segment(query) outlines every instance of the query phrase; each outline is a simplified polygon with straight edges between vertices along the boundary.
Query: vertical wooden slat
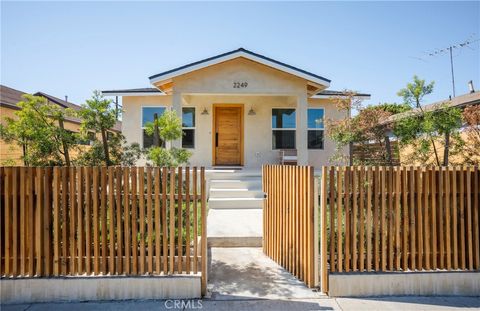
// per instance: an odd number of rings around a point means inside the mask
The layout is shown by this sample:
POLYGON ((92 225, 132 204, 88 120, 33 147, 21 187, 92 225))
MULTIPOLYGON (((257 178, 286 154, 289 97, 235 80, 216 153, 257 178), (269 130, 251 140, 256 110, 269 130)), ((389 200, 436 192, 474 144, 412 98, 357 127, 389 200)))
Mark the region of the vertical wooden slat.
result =
POLYGON ((394 172, 395 178, 395 217, 394 215, 395 223, 395 268, 397 271, 401 269, 401 234, 400 230, 401 216, 400 206, 401 194, 401 173, 400 168, 395 168, 394 172))
POLYGON ((408 186, 407 188, 408 182, 408 167, 402 167, 401 170, 402 186, 401 184, 402 194, 402 212, 403 224, 402 229, 403 233, 402 242, 403 242, 402 247, 402 267, 403 271, 408 271, 408 231, 409 227, 408 206, 408 186))
POLYGON ((177 228, 178 236, 177 249, 178 265, 177 272, 182 273, 182 266, 183 246, 183 229, 182 231, 183 226, 182 207, 183 207, 182 200, 183 181, 182 180, 182 167, 178 167, 178 181, 177 192, 178 196, 177 203, 177 228))
POLYGON ((327 182, 327 173, 328 171, 326 166, 322 166, 322 172, 321 179, 322 177, 321 188, 321 200, 320 211, 321 223, 320 228, 321 232, 320 239, 321 237, 320 250, 320 258, 321 262, 320 266, 321 276, 321 288, 322 292, 327 293, 328 291, 328 281, 327 258, 327 203, 327 197, 328 193, 327 182))
POLYGON ((380 171, 381 183, 380 187, 381 195, 381 249, 380 247, 381 255, 381 271, 386 271, 387 267, 387 230, 386 212, 387 214, 386 207, 386 168, 382 167, 380 171))
POLYGON ((91 219, 92 215, 91 210, 92 190, 93 191, 91 182, 92 180, 92 167, 84 167, 85 183, 85 191, 86 189, 85 197, 85 229, 86 235, 85 233, 86 252, 85 267, 87 275, 91 275, 91 253, 92 245, 91 219))
POLYGON ((94 274, 98 276, 100 269, 100 247, 99 224, 99 191, 98 193, 99 185, 99 167, 94 167, 93 170, 93 236, 94 258, 94 274))
POLYGON ((148 250, 147 257, 147 269, 148 273, 152 274, 153 272, 153 230, 152 207, 152 168, 147 166, 147 228, 148 232, 147 239, 148 250))
POLYGON ((444 231, 444 211, 445 207, 444 190, 444 172, 443 168, 439 168, 438 173, 438 213, 437 222, 438 234, 439 256, 439 268, 444 269, 445 267, 445 249, 444 236, 445 238, 444 231))
POLYGON ((417 192, 416 201, 416 208, 417 215, 416 213, 417 237, 417 267, 419 270, 423 268, 422 262, 423 260, 423 235, 422 212, 423 208, 422 203, 422 192, 421 173, 421 169, 417 166, 416 173, 416 194, 417 192))
POLYGON ((124 177, 123 186, 123 214, 124 226, 123 230, 124 236, 124 271, 126 275, 130 275, 131 266, 130 249, 131 245, 130 232, 130 176, 130 172, 129 167, 123 167, 123 179, 124 177))
MULTIPOLYGON (((19 168, 20 172, 20 184, 19 182, 20 190, 20 232, 19 230, 20 236, 20 275, 25 276, 26 272, 26 213, 26 187, 25 178, 26 178, 25 174, 26 168, 22 167, 19 168)), ((0 177, 3 178, 3 176, 0 177)))
POLYGON ((175 169, 170 167, 170 186, 169 201, 170 205, 169 216, 169 230, 170 228, 169 237, 170 246, 169 249, 169 274, 173 274, 174 272, 175 245, 175 169))
POLYGON ((107 167, 103 166, 100 170, 101 195, 101 216, 100 214, 101 222, 101 271, 103 275, 106 275, 108 270, 107 263, 108 256, 107 249, 107 237, 108 233, 107 224, 107 167))
POLYGON ((116 205, 115 198, 115 171, 113 167, 108 167, 108 187, 109 221, 109 260, 108 264, 109 268, 109 274, 114 276, 115 272, 115 203, 116 205))
MULTIPOLYGON (((42 218, 44 205, 43 204, 43 182, 44 174, 43 168, 37 167, 37 196, 36 194, 37 202, 37 206, 35 218, 36 218, 36 222, 35 226, 36 232, 36 272, 37 276, 43 276, 43 256, 43 225, 42 218)), ((74 241, 74 237, 71 236, 69 240, 74 241)), ((72 274, 73 269, 71 269, 72 274)))
POLYGON ((374 203, 374 211, 373 215, 374 225, 374 267, 375 271, 380 271, 380 224, 379 220, 380 216, 379 209, 379 196, 380 190, 379 192, 380 178, 380 170, 378 166, 375 167, 373 184, 374 188, 374 193, 373 197, 374 203))
POLYGON ((205 170, 203 166, 200 171, 201 187, 201 217, 202 229, 201 227, 202 235, 201 241, 202 247, 202 270, 201 281, 202 295, 206 295, 207 285, 207 261, 208 263, 207 256, 207 224, 206 217, 207 219, 206 202, 206 189, 205 170))
POLYGON ((145 200, 145 187, 144 183, 145 179, 144 168, 140 167, 138 171, 139 185, 139 225, 140 237, 139 254, 140 252, 139 261, 139 271, 141 275, 145 274, 145 265, 146 261, 145 254, 145 200))
POLYGON ((116 271, 119 274, 123 274, 123 239, 122 216, 122 168, 117 166, 116 171, 116 183, 115 187, 116 203, 116 234, 117 232, 116 239, 117 254, 116 271))
POLYGON ((464 167, 460 167, 459 176, 460 174, 460 209, 459 213, 460 223, 460 268, 465 271, 466 265, 466 245, 465 240, 466 236, 465 225, 465 206, 464 204, 465 200, 464 195, 465 197, 465 171, 464 167))
POLYGON ((364 234, 365 228, 365 198, 364 194, 365 186, 365 171, 363 166, 359 166, 359 171, 360 169, 359 178, 360 205, 359 210, 359 267, 360 271, 364 271, 365 267, 365 232, 364 234))
POLYGON ((416 227, 415 223, 416 219, 415 210, 415 172, 414 167, 410 167, 409 182, 409 201, 410 211, 409 215, 410 221, 410 269, 415 271, 416 265, 415 259, 416 253, 416 227))
POLYGON ((60 231, 60 167, 54 167, 53 172, 53 202, 54 206, 53 213, 53 250, 54 254, 53 265, 53 273, 55 276, 59 276, 61 271, 60 258, 60 242, 61 238, 60 231))
POLYGON ((191 266, 190 268, 191 263, 190 240, 190 212, 191 208, 190 201, 190 168, 187 166, 185 169, 185 186, 186 200, 185 204, 186 208, 185 213, 186 217, 185 221, 186 235, 186 268, 185 272, 190 275, 191 266))
POLYGON ((159 274, 161 273, 161 229, 160 220, 161 222, 160 213, 161 215, 160 206, 161 202, 160 195, 160 168, 156 167, 155 170, 155 184, 154 188, 155 194, 155 253, 156 273, 159 274))
MULTIPOLYGON (((70 170, 66 167, 61 167, 62 177, 62 274, 65 275, 68 273, 69 267, 68 254, 69 247, 68 243, 69 235, 68 215, 69 207, 68 200, 69 184, 68 186, 69 178, 69 174, 70 170)), ((33 191, 32 196, 33 198, 33 191)))
POLYGON ((437 269, 438 264, 437 247, 437 204, 436 206, 437 200, 437 193, 436 189, 437 182, 436 173, 436 169, 431 169, 431 226, 431 232, 432 240, 431 238, 432 252, 432 269, 437 269))
MULTIPOLYGON (((330 188, 329 193, 330 194, 329 201, 330 226, 329 239, 330 237, 329 243, 330 249, 329 254, 330 252, 330 271, 334 272, 338 270, 336 268, 337 266, 335 260, 335 172, 334 167, 330 167, 329 178, 330 179, 329 184, 330 188)), ((302 209, 301 199, 301 195, 299 204, 302 209)), ((301 193, 301 189, 299 189, 299 193, 301 193)))
POLYGON ((193 230, 194 239, 193 244, 193 251, 194 255, 193 260, 193 273, 196 274, 198 273, 198 216, 197 209, 198 211, 197 201, 198 203, 197 188, 198 183, 197 174, 197 167, 193 167, 193 183, 192 181, 193 187, 193 221, 194 225, 193 230))
POLYGON ((337 271, 342 273, 343 269, 343 248, 342 244, 343 234, 342 230, 343 224, 342 225, 343 219, 343 214, 342 216, 343 208, 342 199, 343 191, 342 187, 343 169, 342 167, 338 167, 336 172, 337 178, 337 202, 336 206, 337 210, 337 240, 336 244, 337 248, 336 247, 337 253, 337 271))
POLYGON ((480 201, 479 194, 479 186, 480 188, 479 181, 479 167, 475 165, 473 174, 474 182, 473 187, 474 185, 473 216, 473 238, 474 236, 473 244, 475 248, 474 252, 475 262, 475 269, 480 270, 480 235, 479 220, 480 222, 479 213, 479 199, 480 201))
POLYGON ((458 270, 458 223, 457 216, 458 212, 457 203, 457 174, 456 167, 453 165, 451 174, 452 204, 451 206, 452 210, 452 234, 453 244, 452 248, 453 254, 453 268, 458 270))
POLYGON ((388 251, 387 255, 388 259, 388 267, 389 271, 394 271, 394 240, 395 236, 394 219, 395 214, 394 211, 394 202, 393 197, 395 188, 394 187, 394 172, 393 167, 389 167, 387 173, 387 188, 388 206, 388 210, 387 214, 388 222, 387 238, 388 240, 388 251))
POLYGON ((344 188, 345 186, 344 196, 344 200, 345 222, 345 242, 344 246, 345 266, 345 271, 348 272, 350 271, 350 238, 351 234, 350 227, 351 223, 350 214, 350 167, 346 167, 345 169, 344 188))
POLYGON ((354 165, 352 168, 352 202, 352 233, 353 231, 352 238, 352 251, 351 249, 352 257, 352 267, 353 271, 356 271, 358 266, 358 247, 357 238, 358 232, 357 234, 358 222, 358 202, 357 198, 358 194, 358 176, 357 169, 354 165))
POLYGON ((131 185, 132 193, 131 204, 132 202, 131 211, 131 228, 132 232, 131 236, 132 254, 132 274, 138 275, 138 237, 137 239, 138 231, 138 223, 137 202, 138 198, 137 196, 138 192, 137 187, 137 168, 132 166, 131 175, 131 185))
POLYGON ((446 266, 447 270, 451 270, 451 235, 450 212, 450 172, 448 167, 444 170, 444 174, 445 208, 445 248, 446 262, 446 266))
POLYGON ((3 232, 5 220, 5 201, 4 182, 5 178, 4 171, 4 167, 0 165, 0 203, 1 201, 0 210, 0 216, 1 214, 0 221, 0 275, 4 276, 5 275, 4 248, 4 232, 3 232))
POLYGON ((471 167, 467 165, 466 170, 466 198, 467 220, 467 239, 468 261, 468 269, 473 270, 473 247, 472 224, 472 216, 471 193, 471 167))
MULTIPOLYGON (((19 209, 18 194, 18 179, 19 167, 14 167, 12 174, 12 190, 11 194, 12 198, 12 275, 16 277, 19 273, 18 264, 19 234, 19 217, 18 213, 19 209)), ((43 219, 43 209, 46 207, 42 206, 42 207, 42 211, 39 216, 43 219)), ((41 228, 42 234, 44 234, 43 229, 43 223, 41 228)), ((43 188, 39 190, 43 193, 43 188)), ((44 202, 41 202, 42 205, 44 204, 44 202)), ((44 243, 44 240, 41 241, 44 243)))
POLYGON ((77 220, 76 213, 77 208, 76 199, 77 168, 71 167, 70 170, 70 194, 69 192, 70 200, 70 239, 69 243, 70 247, 70 274, 74 276, 77 272, 76 251, 76 224, 77 220))
MULTIPOLYGON (((7 166, 4 170, 5 177, 4 184, 5 205, 4 206, 5 213, 4 226, 5 231, 4 235, 5 239, 5 249, 4 253, 5 259, 5 275, 10 276, 12 271, 11 264, 11 253, 12 249, 11 248, 12 224, 11 217, 12 213, 11 196, 11 182, 12 168, 7 166)), ((34 218, 32 213, 32 219, 34 218)))
POLYGON ((426 167, 422 172, 423 178, 422 176, 423 182, 423 200, 424 218, 423 216, 424 223, 423 227, 424 231, 423 235, 424 237, 424 254, 425 256, 424 269, 430 270, 430 240, 431 242, 430 235, 430 216, 429 212, 430 208, 429 199, 429 171, 426 167))
POLYGON ((77 227, 77 250, 78 256, 77 260, 78 270, 78 274, 83 274, 84 272, 83 258, 84 254, 84 237, 83 206, 84 208, 83 201, 83 197, 84 192, 83 183, 83 171, 80 166, 77 171, 77 176, 78 180, 77 185, 77 227))
POLYGON ((367 188, 366 215, 367 219, 366 220, 366 232, 367 246, 366 267, 367 271, 371 271, 372 267, 372 228, 373 230, 372 223, 372 168, 370 165, 367 169, 367 188))
POLYGON ((167 182, 168 172, 166 167, 162 167, 162 215, 161 213, 162 220, 162 235, 163 257, 163 272, 165 276, 168 272, 168 241, 167 218, 167 182))

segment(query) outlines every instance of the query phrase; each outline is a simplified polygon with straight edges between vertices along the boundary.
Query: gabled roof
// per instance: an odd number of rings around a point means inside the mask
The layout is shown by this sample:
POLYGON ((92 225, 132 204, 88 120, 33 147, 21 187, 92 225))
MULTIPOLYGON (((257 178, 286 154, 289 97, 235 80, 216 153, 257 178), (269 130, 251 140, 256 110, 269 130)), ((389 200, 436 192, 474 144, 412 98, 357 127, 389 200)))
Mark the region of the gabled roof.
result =
POLYGON ((81 109, 81 107, 80 106, 75 104, 61 99, 45 93, 41 92, 37 92, 32 95, 36 96, 40 96, 43 97, 52 102, 64 108, 70 108, 77 111, 81 109))
POLYGON ((0 85, 0 104, 13 107, 17 107, 17 103, 23 100, 22 96, 26 93, 3 85, 0 85))
POLYGON ((250 51, 243 48, 240 48, 235 50, 221 54, 195 62, 169 70, 149 77, 151 83, 167 80, 177 76, 223 62, 236 58, 241 57, 260 63, 265 65, 291 74, 305 79, 323 86, 328 87, 331 81, 323 77, 304 70, 284 63, 250 51))

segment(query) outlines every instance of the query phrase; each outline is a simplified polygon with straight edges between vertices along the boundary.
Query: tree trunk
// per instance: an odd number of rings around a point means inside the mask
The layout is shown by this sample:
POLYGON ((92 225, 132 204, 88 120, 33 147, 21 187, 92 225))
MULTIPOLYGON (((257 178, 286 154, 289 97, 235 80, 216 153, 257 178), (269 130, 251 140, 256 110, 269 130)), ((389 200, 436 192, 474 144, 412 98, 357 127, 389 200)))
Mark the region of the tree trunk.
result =
POLYGON ((27 145, 25 141, 25 139, 22 143, 22 148, 23 158, 24 166, 28 166, 28 162, 24 159, 26 159, 27 149, 27 145))
POLYGON ((158 115, 156 112, 154 115, 154 126, 153 141, 153 145, 156 147, 160 147, 160 139, 158 123, 158 115))
MULTIPOLYGON (((66 166, 71 166, 70 158, 69 153, 68 146, 65 140, 65 138, 62 134, 62 143, 64 155, 65 161, 66 166)), ((60 119, 59 122, 59 126, 61 129, 63 134, 65 133, 64 124, 62 119, 60 119)))
POLYGON ((354 158, 353 149, 353 143, 351 142, 349 142, 349 165, 352 166, 353 166, 353 156, 354 158))
POLYGON ((449 156, 450 138, 450 133, 448 130, 445 134, 445 138, 444 155, 444 159, 443 164, 444 166, 448 166, 449 164, 449 156))
POLYGON ((110 166, 111 164, 109 155, 109 151, 107 137, 106 129, 104 128, 101 129, 102 142, 104 151, 106 166, 110 166))
POLYGON ((392 156, 391 145, 390 140, 388 135, 385 135, 385 139, 386 155, 386 159, 389 166, 393 166, 392 156))

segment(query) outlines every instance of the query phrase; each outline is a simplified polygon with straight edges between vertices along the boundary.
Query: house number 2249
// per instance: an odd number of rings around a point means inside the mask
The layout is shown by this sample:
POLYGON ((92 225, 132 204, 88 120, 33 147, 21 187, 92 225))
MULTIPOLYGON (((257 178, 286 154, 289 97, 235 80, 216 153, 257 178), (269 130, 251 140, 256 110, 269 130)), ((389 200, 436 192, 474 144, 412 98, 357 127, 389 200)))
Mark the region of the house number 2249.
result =
POLYGON ((233 82, 233 88, 245 88, 249 85, 248 84, 247 82, 233 82))

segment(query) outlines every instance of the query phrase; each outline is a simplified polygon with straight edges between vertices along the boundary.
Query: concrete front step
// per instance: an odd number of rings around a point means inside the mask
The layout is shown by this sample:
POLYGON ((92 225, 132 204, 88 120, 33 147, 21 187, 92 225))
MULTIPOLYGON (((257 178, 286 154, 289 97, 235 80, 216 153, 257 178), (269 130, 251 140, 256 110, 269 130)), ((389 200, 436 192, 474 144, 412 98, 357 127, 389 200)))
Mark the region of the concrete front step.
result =
POLYGON ((262 209, 249 209, 245 210, 233 209, 210 209, 208 215, 207 233, 208 241, 208 245, 211 247, 262 247, 262 209))
POLYGON ((239 198, 264 198, 265 194, 261 191, 254 191, 244 188, 229 189, 225 188, 210 188, 209 197, 210 198, 230 198, 234 197, 239 198))
POLYGON ((210 188, 221 189, 239 189, 258 190, 262 190, 261 178, 243 178, 241 179, 211 179, 209 183, 210 188))
POLYGON ((220 197, 222 198, 214 198, 210 197, 208 203, 209 209, 263 209, 263 201, 264 201, 263 197, 261 198, 235 197, 231 198, 231 197, 226 198, 220 197))

